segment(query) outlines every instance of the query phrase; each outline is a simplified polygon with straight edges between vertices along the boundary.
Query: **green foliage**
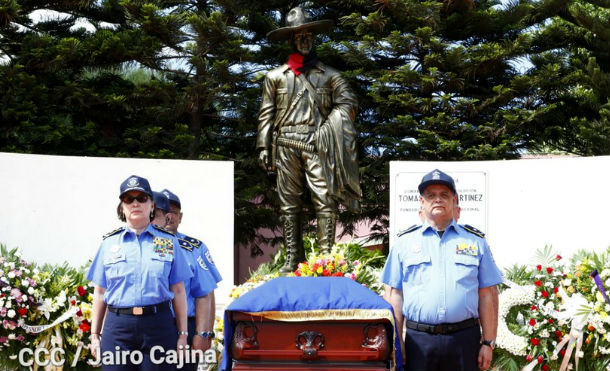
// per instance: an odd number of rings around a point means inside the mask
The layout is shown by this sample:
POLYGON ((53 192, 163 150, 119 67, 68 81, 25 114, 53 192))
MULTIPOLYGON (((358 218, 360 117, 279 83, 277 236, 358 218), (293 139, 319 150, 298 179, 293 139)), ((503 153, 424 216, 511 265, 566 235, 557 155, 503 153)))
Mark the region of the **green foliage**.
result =
MULTIPOLYGON (((262 78, 267 70, 284 62, 291 51, 289 45, 268 43, 266 33, 284 24, 281 16, 298 3, 290 1, 147 1, 125 0, 36 2, 20 0, 0 1, 0 151, 70 155, 223 160, 235 160, 235 243, 253 246, 278 242, 279 237, 265 238, 259 234, 260 227, 278 231, 278 204, 274 180, 257 167, 255 142, 262 78), (65 13, 65 17, 34 21, 28 15, 43 8, 65 13), (85 30, 77 20, 87 20, 91 26, 85 30)), ((395 160, 486 160, 518 158, 523 151, 557 151, 587 155, 610 154, 609 3, 596 0, 527 0, 516 2, 478 1, 413 1, 320 0, 306 3, 316 19, 330 18, 336 22, 332 35, 319 35, 317 50, 320 60, 341 70, 360 99, 357 123, 361 178, 364 195, 361 213, 343 212, 340 217, 346 234, 354 230, 356 221, 368 222, 376 237, 387 239, 389 194, 388 163, 395 160)))

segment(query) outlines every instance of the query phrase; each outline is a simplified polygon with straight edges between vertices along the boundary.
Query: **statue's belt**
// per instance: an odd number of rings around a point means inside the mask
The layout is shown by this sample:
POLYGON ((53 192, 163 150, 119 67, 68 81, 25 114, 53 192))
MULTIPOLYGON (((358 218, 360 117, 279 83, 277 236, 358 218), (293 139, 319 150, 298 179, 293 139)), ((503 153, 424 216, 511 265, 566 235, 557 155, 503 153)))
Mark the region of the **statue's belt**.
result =
POLYGON ((280 128, 280 133, 291 133, 308 134, 314 132, 315 132, 315 126, 309 125, 292 125, 288 126, 284 126, 280 128))
POLYGON ((316 150, 314 145, 313 144, 309 144, 295 140, 290 139, 281 137, 277 137, 277 143, 278 145, 308 152, 315 153, 316 153, 316 150))

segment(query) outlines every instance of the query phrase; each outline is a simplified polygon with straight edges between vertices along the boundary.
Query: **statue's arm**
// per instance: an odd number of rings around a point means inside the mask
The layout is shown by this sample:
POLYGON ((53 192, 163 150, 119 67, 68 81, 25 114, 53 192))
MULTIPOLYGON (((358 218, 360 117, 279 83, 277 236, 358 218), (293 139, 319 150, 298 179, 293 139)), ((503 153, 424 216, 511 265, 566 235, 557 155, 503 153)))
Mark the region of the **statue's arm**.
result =
POLYGON ((263 85, 263 91, 261 107, 259 112, 258 121, 259 119, 257 142, 257 147, 260 151, 258 161, 260 166, 264 169, 268 171, 272 168, 271 163, 270 150, 272 138, 273 126, 276 110, 275 104, 276 84, 270 73, 268 73, 265 78, 263 85))
POLYGON ((271 74, 267 74, 264 81, 263 86, 262 104, 259 113, 258 120, 259 122, 258 127, 257 148, 262 150, 270 148, 274 121, 276 109, 275 104, 276 84, 271 74))
POLYGON ((331 77, 331 85, 333 106, 332 110, 338 109, 347 114, 351 121, 354 122, 357 112, 358 104, 356 95, 350 87, 347 81, 337 72, 331 77))

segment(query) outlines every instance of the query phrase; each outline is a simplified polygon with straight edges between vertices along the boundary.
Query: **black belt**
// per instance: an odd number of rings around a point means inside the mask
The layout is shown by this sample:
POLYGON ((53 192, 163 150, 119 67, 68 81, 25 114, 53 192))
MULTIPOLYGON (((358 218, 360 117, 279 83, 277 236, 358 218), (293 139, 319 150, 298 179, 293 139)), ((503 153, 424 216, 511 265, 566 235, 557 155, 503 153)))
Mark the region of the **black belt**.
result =
POLYGON ((169 301, 158 304, 146 306, 122 308, 123 307, 108 306, 108 311, 119 314, 136 315, 134 316, 147 315, 154 314, 164 312, 170 310, 169 301))
POLYGON ((433 325, 407 320, 406 323, 407 328, 419 331, 426 332, 434 334, 446 334, 473 327, 479 325, 479 318, 472 318, 456 323, 446 323, 435 325, 433 325))

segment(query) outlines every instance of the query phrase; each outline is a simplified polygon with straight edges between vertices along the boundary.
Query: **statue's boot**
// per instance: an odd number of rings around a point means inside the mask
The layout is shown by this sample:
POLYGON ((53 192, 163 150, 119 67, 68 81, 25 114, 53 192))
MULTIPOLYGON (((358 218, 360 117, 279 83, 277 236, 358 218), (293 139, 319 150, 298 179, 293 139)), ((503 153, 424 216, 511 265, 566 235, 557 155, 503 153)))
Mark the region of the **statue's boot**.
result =
POLYGON ((329 254, 335 242, 336 226, 336 215, 329 213, 317 214, 317 236, 319 248, 319 252, 322 254, 329 254))
POLYGON ((284 242, 286 250, 286 260, 279 272, 282 273, 290 273, 295 271, 298 267, 298 263, 305 261, 305 256, 303 244, 301 224, 299 215, 288 214, 290 215, 283 215, 282 217, 284 237, 284 242))

